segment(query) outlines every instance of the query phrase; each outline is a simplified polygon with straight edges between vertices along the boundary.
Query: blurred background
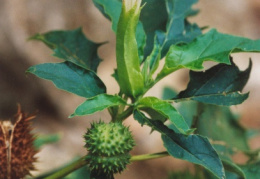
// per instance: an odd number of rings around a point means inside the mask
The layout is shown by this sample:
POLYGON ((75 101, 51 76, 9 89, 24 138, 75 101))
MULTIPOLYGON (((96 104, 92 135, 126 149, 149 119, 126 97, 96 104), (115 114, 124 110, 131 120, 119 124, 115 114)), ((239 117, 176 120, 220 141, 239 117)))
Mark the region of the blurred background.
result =
MULTIPOLYGON (((118 88, 115 81, 110 75, 116 66, 115 57, 115 36, 110 27, 110 22, 102 16, 100 12, 96 9, 91 0, 43 0, 39 1, 31 0, 0 0, 0 119, 10 119, 17 111, 17 103, 21 104, 23 110, 29 113, 37 112, 37 117, 34 121, 35 131, 40 134, 52 134, 59 133, 62 137, 59 142, 45 146, 38 155, 37 171, 35 174, 53 169, 69 161, 75 157, 85 155, 86 151, 82 146, 84 145, 82 136, 91 121, 100 119, 109 120, 108 112, 104 111, 90 116, 70 119, 67 118, 84 99, 56 89, 52 83, 35 77, 29 74, 25 74, 26 69, 32 65, 47 62, 60 61, 51 56, 52 52, 40 42, 27 41, 27 38, 37 33, 42 33, 53 30, 67 29, 74 29, 81 26, 88 38, 96 42, 110 42, 99 48, 99 54, 103 61, 98 69, 98 74, 107 86, 109 94, 118 93, 118 88)), ((201 26, 208 26, 212 28, 216 28, 221 32, 242 36, 254 39, 260 39, 260 0, 200 0, 195 7, 200 9, 200 14, 190 20, 196 22, 201 26)), ((243 70, 247 67, 249 58, 252 58, 253 66, 251 77, 244 91, 250 91, 250 98, 241 105, 232 108, 240 112, 241 118, 241 124, 245 127, 260 129, 259 111, 260 107, 260 96, 259 92, 260 86, 260 54, 234 54, 235 61, 243 70)), ((135 163, 129 166, 128 170, 115 177, 119 179, 133 178, 138 179, 150 179, 165 178, 170 170, 181 170, 192 169, 191 164, 170 158, 163 158, 154 160, 135 163)), ((149 128, 142 127, 130 118, 126 122, 134 133, 137 145, 133 152, 135 154, 158 152, 164 150, 159 135, 155 131, 151 136, 149 128)), ((178 90, 185 89, 188 79, 188 72, 183 70, 163 80, 148 93, 160 97, 164 85, 173 87, 178 90)), ((256 138, 249 142, 252 148, 260 147, 260 138, 256 138)))

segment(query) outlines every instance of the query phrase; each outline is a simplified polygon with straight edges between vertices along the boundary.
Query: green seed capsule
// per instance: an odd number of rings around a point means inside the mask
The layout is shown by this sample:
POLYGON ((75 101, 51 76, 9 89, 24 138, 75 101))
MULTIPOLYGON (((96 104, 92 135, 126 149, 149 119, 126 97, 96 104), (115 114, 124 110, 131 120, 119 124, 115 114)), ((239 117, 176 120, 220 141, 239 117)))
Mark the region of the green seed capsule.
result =
POLYGON ((93 123, 90 128, 84 136, 86 142, 85 146, 89 152, 86 158, 89 164, 90 169, 95 172, 104 172, 108 174, 119 173, 123 171, 126 167, 126 165, 130 163, 130 156, 129 152, 134 147, 135 143, 131 134, 131 133, 127 127, 120 123, 111 123, 113 122, 107 124, 103 122, 99 122, 97 123, 93 123))

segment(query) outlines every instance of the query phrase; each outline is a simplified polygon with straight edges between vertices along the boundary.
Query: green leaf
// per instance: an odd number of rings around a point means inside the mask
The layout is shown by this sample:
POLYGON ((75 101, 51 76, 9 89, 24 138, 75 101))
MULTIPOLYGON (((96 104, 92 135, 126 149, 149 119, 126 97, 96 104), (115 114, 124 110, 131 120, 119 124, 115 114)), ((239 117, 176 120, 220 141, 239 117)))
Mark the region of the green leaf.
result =
POLYGON ((98 66, 101 60, 100 59, 97 54, 97 51, 98 47, 102 44, 97 44, 87 39, 83 33, 81 28, 79 28, 75 30, 63 31, 52 31, 47 33, 41 34, 37 34, 30 38, 30 39, 34 40, 38 40, 43 42, 50 48, 54 51, 53 55, 66 61, 72 62, 73 63, 83 68, 92 70, 96 72, 98 66))
POLYGON ((144 4, 145 4, 141 12, 140 19, 144 27, 144 30, 147 36, 145 49, 144 50, 144 54, 145 58, 150 55, 154 47, 155 32, 159 30, 164 31, 165 32, 168 15, 167 13, 165 1, 159 0, 144 0, 143 3, 144 4))
POLYGON ((161 121, 155 120, 150 120, 139 111, 135 109, 134 114, 134 118, 143 125, 144 124, 148 125, 162 134, 162 138, 165 147, 171 156, 179 159, 186 160, 193 163, 203 166, 211 172, 216 176, 221 179, 225 177, 223 166, 216 152, 208 140, 208 139, 199 135, 190 135, 188 136, 176 133, 163 124, 161 121))
POLYGON ((176 97, 177 96, 177 92, 173 89, 170 87, 164 87, 163 90, 162 95, 162 99, 165 100, 171 99, 176 97))
MULTIPOLYGON (((189 127, 191 127, 193 122, 194 118, 197 117, 197 102, 195 101, 183 101, 185 102, 179 103, 176 107, 177 111, 182 115, 189 127)), ((163 90, 162 95, 162 99, 166 100, 169 99, 176 98, 177 94, 177 92, 173 89, 170 87, 164 87, 163 90)), ((172 129, 174 129, 174 127, 172 127, 172 125, 167 126, 172 129)))
POLYGON ((147 58, 144 63, 144 65, 142 69, 143 76, 145 83, 145 87, 149 87, 153 82, 153 76, 152 76, 158 68, 159 66, 159 62, 161 58, 161 47, 159 43, 157 38, 155 38, 154 42, 154 46, 152 51, 151 53, 147 58))
POLYGON ((187 68, 193 70, 202 70, 203 66, 202 65, 204 61, 214 61, 220 63, 230 64, 229 56, 231 53, 242 52, 260 52, 260 40, 251 40, 246 38, 240 37, 224 34, 217 32, 214 28, 207 33, 201 36, 200 36, 190 43, 185 45, 173 45, 170 49, 166 56, 165 60, 165 64, 162 70, 158 75, 157 78, 160 79, 169 74, 179 69, 183 68, 187 68))
MULTIPOLYGON (((197 11, 192 10, 191 6, 198 1, 196 0, 187 0, 184 2, 181 0, 167 0, 166 2, 161 0, 143 0, 142 3, 144 5, 140 15, 140 21, 137 28, 136 36, 139 52, 140 59, 144 59, 142 54, 144 54, 145 59, 151 53, 154 46, 154 42, 155 34, 157 34, 157 39, 160 40, 160 44, 164 46, 163 51, 163 58, 171 45, 183 42, 189 42, 199 35, 201 35, 200 28, 196 24, 192 24, 187 21, 187 17, 196 14, 197 11), (143 46, 146 44, 145 48, 143 53, 143 46), (143 27, 139 29, 139 26, 143 26, 143 27)), ((117 0, 92 0, 96 6, 101 12, 105 17, 112 21, 112 29, 116 32, 118 22, 121 9, 121 1, 117 0)))
POLYGON ((40 149, 42 146, 50 143, 54 143, 60 140, 61 136, 58 134, 55 134, 51 135, 41 135, 37 136, 34 142, 34 147, 35 145, 36 149, 40 149))
POLYGON ((260 178, 260 161, 258 161, 258 162, 250 164, 240 166, 244 172, 246 176, 247 179, 255 179, 260 178))
POLYGON ((241 127, 238 122, 233 115, 228 107, 224 107, 212 105, 208 105, 200 103, 198 107, 203 110, 202 111, 202 112, 198 119, 197 124, 197 133, 206 136, 215 141, 222 141, 227 144, 226 145, 230 147, 234 147, 241 150, 247 150, 249 149, 247 141, 246 130, 241 127))
POLYGON ((93 71, 85 69, 82 68, 69 62, 65 62, 61 63, 49 63, 41 64, 30 67, 27 71, 28 72, 33 74, 41 78, 52 81, 55 85, 58 88, 78 95, 83 97, 88 98, 95 96, 102 93, 106 93, 106 88, 104 84, 97 75, 93 71))
POLYGON ((170 46, 170 45, 180 43, 186 42, 187 43, 191 41, 196 37, 201 34, 201 30, 196 24, 192 24, 187 21, 187 17, 194 15, 197 11, 192 10, 191 6, 198 1, 196 0, 185 0, 187 1, 179 0, 168 0, 164 1, 158 0, 146 0, 145 3, 146 3, 141 13, 140 18, 144 26, 144 29, 147 35, 147 38, 145 50, 145 57, 147 57, 151 52, 154 46, 153 42, 154 38, 158 39, 162 48, 162 58, 164 57, 170 46))
POLYGON ((88 115, 96 112, 101 111, 107 108, 120 105, 126 105, 127 103, 121 97, 117 96, 109 95, 105 94, 101 94, 94 97, 88 99, 76 108, 75 112, 69 117, 88 115))
POLYGON ((149 68, 150 74, 149 74, 152 78, 152 76, 155 72, 159 66, 159 62, 161 58, 161 46, 159 44, 158 39, 155 39, 154 43, 154 47, 153 50, 149 56, 148 55, 147 61, 151 62, 149 64, 149 68))
MULTIPOLYGON (((142 3, 144 5, 142 11, 141 10, 140 20, 137 27, 136 36, 138 47, 140 59, 141 61, 143 58, 143 53, 145 53, 145 58, 149 55, 153 48, 153 41, 156 29, 157 30, 165 30, 167 18, 167 13, 165 3, 160 0, 143 0, 142 3), (145 44, 147 44, 145 48, 145 52, 143 52, 144 48, 143 50, 145 44), (146 37, 146 33, 147 35, 147 40, 146 37)), ((105 17, 112 21, 112 29, 115 33, 117 30, 117 26, 119 19, 122 4, 121 1, 117 0, 93 0, 93 1, 96 6, 105 17)))
POLYGON ((112 29, 115 33, 117 30, 117 25, 119 20, 122 4, 120 1, 116 0, 93 0, 93 1, 95 5, 104 16, 109 19, 112 23, 112 29))
POLYGON ((251 60, 249 67, 244 71, 240 71, 238 67, 232 62, 232 65, 220 64, 215 66, 204 72, 196 72, 190 71, 190 81, 186 90, 180 92, 177 99, 185 98, 187 100, 193 100, 205 103, 228 106, 242 103, 248 97, 248 93, 246 94, 242 94, 240 93, 246 84, 249 78, 250 73, 252 66, 251 60))
MULTIPOLYGON (((193 132, 194 130, 189 128, 188 124, 186 123, 184 119, 179 113, 171 104, 167 102, 154 97, 146 97, 141 99, 140 99, 137 104, 137 108, 141 109, 144 108, 150 108, 156 111, 162 115, 168 118, 171 122, 177 129, 180 133, 185 134, 189 134, 193 132)), ((151 117, 153 118, 152 115, 151 117)))
POLYGON ((139 16, 141 8, 136 4, 128 9, 123 2, 122 10, 118 24, 117 30, 116 51, 116 55, 118 75, 121 92, 129 96, 136 97, 141 94, 142 94, 144 85, 143 79, 139 64, 139 60, 137 43, 135 38, 135 34, 139 16))
POLYGON ((137 42, 138 53, 139 57, 139 63, 141 64, 144 59, 144 50, 146 42, 146 36, 142 23, 139 21, 136 28, 136 33, 135 37, 137 42))
POLYGON ((185 0, 187 1, 179 0, 166 0, 166 6, 168 14, 168 18, 166 32, 164 32, 158 31, 156 34, 161 41, 161 45, 163 46, 162 53, 162 57, 164 57, 168 50, 171 45, 179 43, 188 43, 198 36, 201 35, 201 31, 199 27, 195 24, 192 24, 188 22, 186 18, 189 16, 193 15, 195 11, 191 9, 191 6, 196 3, 197 3, 198 0, 185 0))
POLYGON ((166 123, 167 117, 168 116, 166 116, 159 111, 154 110, 153 108, 147 107, 141 107, 143 108, 138 108, 143 112, 144 112, 149 115, 149 118, 150 116, 152 120, 153 119, 159 120, 164 123, 165 121, 166 123))
POLYGON ((191 135, 186 138, 183 136, 169 136, 169 134, 167 135, 162 135, 162 139, 164 143, 164 145, 169 153, 171 155, 177 158, 181 158, 193 163, 198 164, 203 166, 207 169, 211 171, 214 175, 221 179, 224 178, 225 174, 224 173, 222 164, 216 152, 212 147, 210 143, 207 138, 197 135, 191 135), (181 142, 182 146, 179 146, 181 142))
POLYGON ((192 127, 194 119, 198 117, 198 113, 201 111, 198 111, 197 106, 197 102, 193 101, 187 101, 183 102, 179 104, 178 104, 176 108, 178 111, 183 117, 188 125, 188 126, 192 127))

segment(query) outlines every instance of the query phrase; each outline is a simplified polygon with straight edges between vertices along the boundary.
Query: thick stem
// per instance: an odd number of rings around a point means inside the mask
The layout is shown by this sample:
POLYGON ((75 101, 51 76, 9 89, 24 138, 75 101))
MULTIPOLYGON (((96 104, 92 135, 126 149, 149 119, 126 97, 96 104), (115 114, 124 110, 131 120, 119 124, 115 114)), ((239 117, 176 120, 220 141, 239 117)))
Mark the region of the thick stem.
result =
POLYGON ((115 121, 117 122, 118 121, 122 121, 128 117, 133 113, 133 107, 131 106, 129 107, 123 112, 116 117, 115 121))
POLYGON ((85 157, 83 157, 78 160, 74 162, 66 167, 65 167, 53 174, 45 178, 46 179, 58 179, 64 177, 74 171, 86 165, 87 163, 85 159, 85 157))

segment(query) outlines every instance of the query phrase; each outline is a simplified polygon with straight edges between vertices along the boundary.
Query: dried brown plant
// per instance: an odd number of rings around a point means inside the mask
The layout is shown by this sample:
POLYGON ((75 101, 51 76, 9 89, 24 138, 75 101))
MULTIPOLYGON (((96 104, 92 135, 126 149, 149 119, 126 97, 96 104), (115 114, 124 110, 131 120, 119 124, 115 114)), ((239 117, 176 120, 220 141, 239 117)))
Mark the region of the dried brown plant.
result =
POLYGON ((18 106, 18 111, 14 118, 14 122, 11 122, 11 120, 5 121, 0 121, 0 167, 1 165, 0 172, 0 178, 11 179, 18 179, 23 178, 27 175, 30 175, 30 171, 35 170, 34 164, 33 164, 36 160, 35 154, 37 153, 37 149, 34 146, 35 135, 31 134, 32 129, 31 120, 35 117, 34 115, 30 116, 21 111, 20 106, 18 106))

